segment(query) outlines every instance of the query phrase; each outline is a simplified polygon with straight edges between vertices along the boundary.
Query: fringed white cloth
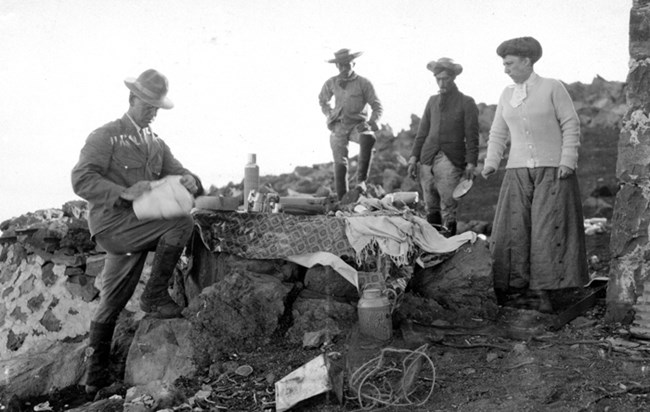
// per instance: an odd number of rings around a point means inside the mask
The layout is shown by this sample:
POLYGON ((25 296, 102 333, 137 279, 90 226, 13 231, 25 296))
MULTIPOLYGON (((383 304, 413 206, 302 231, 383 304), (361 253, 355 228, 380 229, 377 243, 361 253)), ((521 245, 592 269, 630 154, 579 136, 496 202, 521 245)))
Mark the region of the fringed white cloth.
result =
POLYGON ((364 262, 377 246, 381 253, 391 258, 396 265, 401 266, 408 264, 410 257, 416 246, 428 253, 447 253, 452 252, 468 241, 472 243, 476 240, 477 236, 475 232, 468 232, 447 238, 442 235, 424 219, 411 215, 400 215, 352 216, 346 217, 346 235, 352 247, 355 251, 357 263, 364 262))

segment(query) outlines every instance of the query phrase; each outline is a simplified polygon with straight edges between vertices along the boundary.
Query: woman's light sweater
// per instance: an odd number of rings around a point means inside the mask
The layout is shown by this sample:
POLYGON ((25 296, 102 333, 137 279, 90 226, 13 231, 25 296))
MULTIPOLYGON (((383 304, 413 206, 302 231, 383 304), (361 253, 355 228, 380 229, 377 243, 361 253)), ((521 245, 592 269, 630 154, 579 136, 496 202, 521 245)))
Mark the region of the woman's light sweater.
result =
POLYGON ((527 95, 522 104, 514 108, 510 102, 516 85, 507 86, 501 95, 489 135, 485 167, 490 166, 497 169, 505 151, 508 138, 510 135, 511 145, 506 168, 515 168, 556 167, 563 165, 575 170, 577 165, 580 142, 580 123, 572 101, 566 89, 559 80, 543 78, 533 72, 525 83, 527 95))

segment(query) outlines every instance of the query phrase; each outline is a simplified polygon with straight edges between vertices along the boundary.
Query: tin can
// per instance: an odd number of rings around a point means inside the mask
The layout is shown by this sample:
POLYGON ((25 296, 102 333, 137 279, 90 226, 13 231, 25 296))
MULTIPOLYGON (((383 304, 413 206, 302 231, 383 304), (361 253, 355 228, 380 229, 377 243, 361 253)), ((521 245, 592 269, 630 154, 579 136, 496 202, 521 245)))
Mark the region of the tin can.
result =
POLYGON ((248 154, 247 161, 244 172, 244 199, 246 200, 253 191, 257 193, 259 186, 259 167, 256 163, 256 154, 248 154))
POLYGON ((252 211, 255 212, 261 212, 264 204, 265 195, 261 193, 256 193, 254 199, 254 201, 252 211))
POLYGON ((417 204, 419 199, 419 193, 414 191, 415 192, 397 192, 390 194, 392 203, 396 206, 402 205, 404 204, 409 206, 417 204))
POLYGON ((248 212, 252 212, 254 207, 255 198, 257 194, 257 190, 251 190, 248 196, 245 200, 245 211, 248 212))

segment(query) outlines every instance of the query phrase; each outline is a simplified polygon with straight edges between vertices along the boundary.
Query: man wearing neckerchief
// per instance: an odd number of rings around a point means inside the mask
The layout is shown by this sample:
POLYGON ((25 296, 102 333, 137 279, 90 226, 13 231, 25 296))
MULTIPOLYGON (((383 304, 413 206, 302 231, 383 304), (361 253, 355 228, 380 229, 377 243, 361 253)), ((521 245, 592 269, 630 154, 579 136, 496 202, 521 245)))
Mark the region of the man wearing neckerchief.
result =
POLYGON ((379 129, 377 123, 381 117, 383 108, 371 82, 354 71, 354 59, 360 56, 362 52, 351 53, 349 49, 342 49, 334 53, 335 57, 327 62, 336 64, 339 74, 327 80, 323 86, 319 95, 319 101, 322 111, 325 115, 327 127, 331 131, 330 144, 333 153, 335 185, 339 201, 348 191, 348 144, 350 140, 360 145, 356 178, 358 186, 364 187, 369 172, 372 153, 376 138, 374 132, 379 129), (330 103, 333 96, 335 100, 334 109, 330 103), (368 118, 368 105, 373 111, 368 118))

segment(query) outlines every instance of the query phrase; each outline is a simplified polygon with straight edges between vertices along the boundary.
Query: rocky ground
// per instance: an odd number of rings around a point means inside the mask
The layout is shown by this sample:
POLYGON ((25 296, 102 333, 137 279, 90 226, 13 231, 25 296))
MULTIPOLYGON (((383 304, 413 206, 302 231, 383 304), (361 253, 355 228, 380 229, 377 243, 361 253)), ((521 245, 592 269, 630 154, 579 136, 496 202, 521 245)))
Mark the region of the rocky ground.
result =
MULTIPOLYGON (((394 338, 386 347, 413 350, 422 346, 431 363, 424 362, 410 388, 408 407, 384 406, 382 410, 443 411, 546 411, 641 411, 650 408, 648 377, 650 370, 650 344, 631 338, 624 326, 604 324, 604 294, 597 294, 594 307, 558 330, 553 330, 553 317, 524 309, 502 308, 494 319, 476 319, 473 325, 455 325, 424 317, 396 320, 394 338)), ((280 334, 251 350, 232 349, 220 360, 226 371, 218 374, 205 369, 193 378, 181 378, 176 383, 177 403, 168 409, 176 411, 274 411, 274 382, 321 354, 340 354, 343 359, 374 349, 376 354, 380 348, 372 343, 360 343, 353 330, 346 336, 317 349, 307 349, 287 344, 280 334), (251 367, 251 374, 237 372, 237 368, 246 365, 251 367)), ((596 197, 585 206, 586 217, 612 214, 605 204, 613 204, 614 166, 611 161, 616 148, 617 132, 585 130, 579 174, 584 199, 596 197)), ((51 410, 122 410, 121 401, 107 399, 99 403, 90 403, 78 386, 41 398, 24 400, 8 406, 12 411, 51 410)), ((478 180, 462 203, 461 220, 491 220, 501 175, 488 181, 478 180)), ((292 409, 298 411, 354 411, 373 404, 365 398, 359 398, 348 386, 350 374, 344 374, 342 397, 330 392, 307 399, 292 409)), ((587 249, 592 275, 608 275, 609 235, 606 231, 587 236, 587 249)), ((571 298, 555 296, 565 308, 569 306, 571 298)), ((389 359, 386 363, 399 368, 399 363, 389 359)), ((116 388, 123 396, 126 388, 116 388)), ((588 292, 580 292, 577 300, 588 292)))
MULTIPOLYGON (((599 295, 594 307, 558 331, 549 327, 553 319, 531 310, 501 309, 496 319, 479 321, 472 325, 456 325, 425 318, 397 324, 393 340, 386 347, 412 350, 423 345, 434 368, 424 365, 413 385, 409 399, 413 404, 406 407, 371 408, 372 410, 449 411, 645 411, 650 407, 648 376, 650 372, 650 345, 631 339, 621 325, 605 325, 602 320, 605 309, 603 295, 599 295)), ((168 410, 181 411, 274 411, 274 382, 323 353, 337 353, 349 357, 364 351, 380 349, 372 343, 359 344, 353 329, 346 337, 317 349, 308 349, 286 344, 280 335, 250 351, 233 348, 220 361, 223 366, 229 365, 228 372, 214 374, 207 370, 190 379, 181 378, 175 382, 178 402, 168 410), (237 373, 236 367, 250 365, 252 372, 248 375, 237 373)), ((90 411, 122 410, 122 400, 88 403, 79 387, 24 403, 15 411, 48 410, 34 408, 46 401, 53 411, 69 410, 90 411)), ((308 399, 292 409, 298 411, 359 411, 362 405, 354 392, 348 386, 350 374, 345 376, 342 403, 333 391, 308 399)), ((589 249, 595 253, 607 245, 607 233, 589 237, 589 249)), ((606 262, 601 261, 591 269, 606 274, 606 262)), ((399 362, 389 362, 389 366, 400 367, 399 362)), ((363 406, 373 405, 367 399, 363 406)), ((117 393, 124 395, 124 387, 117 393)))

